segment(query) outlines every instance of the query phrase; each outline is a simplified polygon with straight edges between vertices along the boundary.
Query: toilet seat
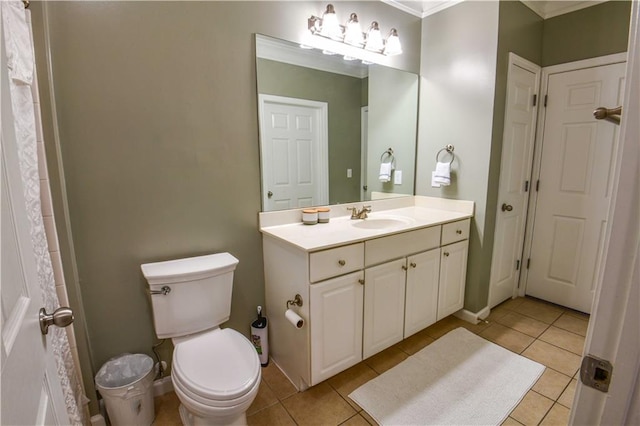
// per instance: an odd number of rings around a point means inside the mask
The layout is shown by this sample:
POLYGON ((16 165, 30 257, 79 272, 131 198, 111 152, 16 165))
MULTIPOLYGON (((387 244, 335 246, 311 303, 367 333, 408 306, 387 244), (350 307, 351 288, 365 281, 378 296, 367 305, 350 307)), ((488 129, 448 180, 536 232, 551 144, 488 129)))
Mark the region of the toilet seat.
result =
POLYGON ((248 400, 253 400, 260 382, 261 375, 259 358, 255 349, 249 340, 243 335, 232 329, 227 328, 210 331, 179 342, 174 349, 172 369, 172 376, 175 389, 194 402, 214 410, 241 405, 248 400))

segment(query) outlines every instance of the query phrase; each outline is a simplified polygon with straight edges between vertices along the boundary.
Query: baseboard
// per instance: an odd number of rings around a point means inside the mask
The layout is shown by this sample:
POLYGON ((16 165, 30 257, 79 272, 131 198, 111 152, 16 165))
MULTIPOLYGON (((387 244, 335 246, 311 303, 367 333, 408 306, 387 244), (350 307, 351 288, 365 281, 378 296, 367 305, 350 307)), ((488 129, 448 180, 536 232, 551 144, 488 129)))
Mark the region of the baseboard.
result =
POLYGON ((106 421, 102 414, 97 414, 99 415, 95 415, 90 418, 90 422, 91 426, 107 426, 106 421))
POLYGON ((475 325, 489 316, 490 312, 490 308, 488 306, 476 313, 463 309, 458 311, 453 314, 456 317, 460 319, 468 322, 475 325))
POLYGON ((173 391, 173 386, 170 375, 154 381, 153 386, 154 397, 160 396, 173 391))

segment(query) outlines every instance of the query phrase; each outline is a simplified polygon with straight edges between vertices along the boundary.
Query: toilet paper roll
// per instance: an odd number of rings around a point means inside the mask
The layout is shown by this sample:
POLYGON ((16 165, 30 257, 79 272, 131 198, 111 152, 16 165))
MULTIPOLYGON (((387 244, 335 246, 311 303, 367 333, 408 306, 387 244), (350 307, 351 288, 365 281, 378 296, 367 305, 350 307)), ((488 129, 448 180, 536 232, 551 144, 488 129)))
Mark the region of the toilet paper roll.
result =
POLYGON ((286 318, 294 327, 299 329, 303 327, 304 323, 304 319, 301 317, 294 311, 290 309, 287 309, 285 313, 286 318))

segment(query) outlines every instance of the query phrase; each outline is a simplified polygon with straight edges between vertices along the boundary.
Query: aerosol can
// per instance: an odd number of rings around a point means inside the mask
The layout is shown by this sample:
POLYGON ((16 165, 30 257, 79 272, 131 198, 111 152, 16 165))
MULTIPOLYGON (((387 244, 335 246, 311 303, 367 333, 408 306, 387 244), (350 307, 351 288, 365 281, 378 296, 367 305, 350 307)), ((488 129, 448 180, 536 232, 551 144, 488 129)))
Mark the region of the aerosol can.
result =
POLYGON ((266 317, 262 316, 262 306, 257 306, 257 318, 251 325, 251 340, 258 354, 262 366, 267 366, 269 361, 268 352, 268 322, 266 317))

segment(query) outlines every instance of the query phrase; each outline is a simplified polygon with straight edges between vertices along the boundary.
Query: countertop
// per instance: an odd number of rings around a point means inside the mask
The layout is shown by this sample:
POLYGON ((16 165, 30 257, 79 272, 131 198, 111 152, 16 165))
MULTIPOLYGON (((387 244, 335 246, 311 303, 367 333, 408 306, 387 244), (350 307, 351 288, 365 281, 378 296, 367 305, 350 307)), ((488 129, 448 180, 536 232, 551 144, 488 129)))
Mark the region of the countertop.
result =
POLYGON ((431 197, 416 197, 416 201, 413 206, 386 209, 378 211, 372 206, 373 212, 369 213, 367 219, 351 219, 348 215, 332 217, 329 223, 320 223, 313 225, 305 225, 300 222, 261 227, 260 231, 266 236, 272 237, 293 245, 307 252, 311 252, 363 241, 375 238, 442 224, 472 217, 473 213, 474 203, 469 201, 447 200, 438 199, 434 202, 430 202, 431 197))

